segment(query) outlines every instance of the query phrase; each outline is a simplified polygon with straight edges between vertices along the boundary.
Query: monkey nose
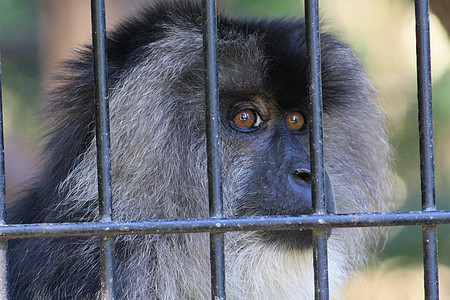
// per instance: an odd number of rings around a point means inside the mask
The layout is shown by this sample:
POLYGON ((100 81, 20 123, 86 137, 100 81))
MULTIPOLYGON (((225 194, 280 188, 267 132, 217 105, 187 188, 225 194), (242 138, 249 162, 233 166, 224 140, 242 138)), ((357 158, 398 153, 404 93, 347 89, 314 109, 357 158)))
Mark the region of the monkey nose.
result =
POLYGON ((291 173, 291 176, 296 180, 300 180, 308 184, 311 182, 311 175, 310 171, 304 168, 300 168, 295 170, 291 173))
MULTIPOLYGON (((300 203, 298 205, 304 208, 307 207, 312 210, 311 187, 312 181, 312 177, 311 173, 308 168, 303 166, 296 169, 290 173, 289 180, 292 190, 299 198, 300 203)), ((325 173, 325 189, 326 209, 327 213, 331 213, 332 214, 336 213, 336 206, 332 184, 330 179, 327 173, 325 173)))
POLYGON ((311 190, 311 175, 308 169, 304 168, 297 168, 289 174, 288 179, 290 192, 292 193, 293 198, 289 201, 287 201, 289 205, 289 209, 285 213, 293 215, 308 214, 312 213, 311 190))

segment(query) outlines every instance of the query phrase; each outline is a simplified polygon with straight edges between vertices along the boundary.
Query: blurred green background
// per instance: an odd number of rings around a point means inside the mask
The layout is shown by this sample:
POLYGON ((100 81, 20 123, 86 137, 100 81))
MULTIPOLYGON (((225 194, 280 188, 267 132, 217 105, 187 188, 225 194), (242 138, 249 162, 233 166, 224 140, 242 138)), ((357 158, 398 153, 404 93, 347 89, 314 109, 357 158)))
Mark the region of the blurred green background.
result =
MULTIPOLYGON (((30 178, 37 168, 37 150, 41 134, 35 113, 41 105, 44 86, 48 86, 50 76, 59 60, 70 56, 70 49, 90 41, 90 27, 89 2, 85 0, 68 0, 62 1, 0 0, 0 43, 2 54, 2 76, 5 122, 8 199, 12 201, 17 197, 17 192, 26 179, 30 178)), ((361 58, 380 92, 385 109, 391 120, 391 140, 395 154, 395 163, 399 178, 399 186, 396 197, 398 211, 421 210, 416 85, 415 64, 414 9, 412 0, 322 0, 321 5, 321 15, 326 29, 335 33, 352 45, 361 58)), ((450 6, 447 1, 436 1, 433 7, 439 18, 435 14, 431 15, 432 65, 436 168, 436 198, 438 210, 450 210, 450 45, 449 33, 442 24, 449 24, 450 13, 442 10, 450 6)), ((301 17, 303 13, 303 0, 221 0, 218 5, 230 15, 237 17, 256 16, 261 17, 278 16, 301 17)), ((420 227, 394 228, 391 238, 381 253, 382 259, 390 261, 394 258, 394 268, 420 265, 422 261, 422 240, 420 227)), ((107 21, 110 26, 140 9, 145 1, 133 0, 107 0, 107 21)), ((439 240, 439 260, 441 267, 450 266, 450 225, 438 226, 439 240)), ((447 282, 441 282, 441 289, 450 286, 450 277, 446 277, 447 282)))

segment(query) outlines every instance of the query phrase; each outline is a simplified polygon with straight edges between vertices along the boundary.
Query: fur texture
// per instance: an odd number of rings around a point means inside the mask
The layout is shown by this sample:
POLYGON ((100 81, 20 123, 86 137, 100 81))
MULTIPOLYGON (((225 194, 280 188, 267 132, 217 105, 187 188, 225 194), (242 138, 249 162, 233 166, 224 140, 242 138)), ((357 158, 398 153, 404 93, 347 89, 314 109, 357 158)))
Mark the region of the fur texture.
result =
MULTIPOLYGON (((108 36, 108 52, 110 96, 114 220, 130 220, 201 218, 208 217, 202 40, 200 9, 192 4, 167 4, 161 3, 123 24, 108 36)), ((338 213, 384 211, 391 198, 390 152, 383 113, 374 90, 354 53, 330 34, 322 34, 325 167, 333 185, 338 213)), ((66 71, 59 77, 60 87, 52 95, 49 113, 51 122, 43 173, 35 185, 10 213, 9 223, 98 221, 92 61, 91 51, 88 47, 65 65, 66 71)), ((221 95, 229 92, 263 94, 270 98, 296 102, 306 102, 306 64, 304 22, 294 20, 262 20, 240 21, 219 17, 219 82, 221 95)), ((117 296, 122 299, 210 299, 209 243, 207 234, 163 235, 117 237, 116 242, 117 296)), ((98 238, 85 238, 10 241, 11 299, 98 299, 99 294, 98 238)), ((313 299, 312 249, 298 250, 266 243, 254 232, 226 233, 226 278, 228 299, 313 299)), ((368 259, 380 235, 380 231, 372 229, 333 229, 329 242, 330 288, 336 298, 346 277, 368 259)), ((249 186, 253 184, 253 157, 247 154, 259 141, 239 140, 224 122, 222 126, 222 150, 225 211, 227 216, 236 216, 236 200, 248 197, 249 186)))

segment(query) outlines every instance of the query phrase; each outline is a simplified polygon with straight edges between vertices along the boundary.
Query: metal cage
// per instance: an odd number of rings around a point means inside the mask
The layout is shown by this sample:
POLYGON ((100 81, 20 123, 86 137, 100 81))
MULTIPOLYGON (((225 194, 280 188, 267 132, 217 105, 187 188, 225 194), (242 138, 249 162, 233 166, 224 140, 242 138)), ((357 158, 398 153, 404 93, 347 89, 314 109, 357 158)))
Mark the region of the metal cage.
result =
MULTIPOLYGON (((164 234, 171 233, 210 232, 211 272, 211 299, 225 299, 224 234, 228 231, 235 231, 313 228, 315 299, 328 299, 327 232, 328 228, 346 227, 422 226, 423 243, 425 299, 439 299, 439 291, 436 225, 450 224, 450 211, 436 211, 434 190, 434 164, 431 73, 430 66, 429 0, 415 0, 418 98, 419 108, 420 159, 422 200, 422 211, 377 213, 341 214, 331 215, 326 213, 324 197, 324 178, 322 136, 322 108, 318 0, 305 0, 309 82, 308 87, 311 114, 310 145, 313 184, 312 189, 314 214, 307 216, 276 216, 223 219, 219 137, 218 110, 217 46, 216 9, 214 0, 203 0, 203 29, 206 93, 208 171, 210 204, 210 218, 191 220, 160 220, 129 222, 114 222, 112 218, 112 198, 107 77, 105 7, 104 0, 92 0, 92 34, 93 38, 96 108, 96 129, 98 156, 98 181, 100 221, 89 223, 64 223, 11 225, 5 223, 5 180, 2 131, 0 142, 0 299, 8 299, 7 268, 7 243, 11 239, 100 236, 101 289, 102 299, 114 299, 114 237, 120 235, 164 234)), ((0 124, 2 119, 0 111, 0 124)))

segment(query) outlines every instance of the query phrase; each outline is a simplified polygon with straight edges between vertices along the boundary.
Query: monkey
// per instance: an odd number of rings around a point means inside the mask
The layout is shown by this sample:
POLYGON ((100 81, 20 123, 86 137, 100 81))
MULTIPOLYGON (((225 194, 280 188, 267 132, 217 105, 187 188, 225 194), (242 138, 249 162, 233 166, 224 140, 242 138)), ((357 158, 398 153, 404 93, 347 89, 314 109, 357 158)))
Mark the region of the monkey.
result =
MULTIPOLYGON (((209 218, 206 153, 204 72, 201 7, 192 1, 163 1, 141 11, 107 34, 107 46, 112 158, 113 216, 114 221, 202 218, 209 218)), ((281 18, 231 18, 219 12, 217 21, 218 35, 217 45, 220 112, 219 116, 224 208, 224 217, 312 214, 306 45, 304 20, 281 18)), ((324 155, 326 211, 331 214, 386 211, 390 205, 393 191, 391 152, 388 140, 387 121, 377 94, 359 59, 351 48, 331 33, 321 32, 324 155)), ((8 224, 76 222, 99 222, 95 138, 95 110, 91 46, 85 46, 63 65, 63 70, 56 78, 58 85, 50 94, 46 114, 49 126, 41 173, 32 186, 8 212, 8 224)), ((115 291, 118 299, 210 299, 209 237, 207 233, 155 235, 121 236, 115 237, 115 291)), ((312 230, 226 232, 225 237, 225 259, 226 291, 228 299, 312 299, 314 292, 312 240, 312 230)), ((9 240, 9 282, 11 299, 100 299, 99 237, 9 240)), ((368 261, 383 233, 378 229, 348 228, 332 228, 328 237, 329 282, 331 295, 336 298, 346 279, 368 261)))

